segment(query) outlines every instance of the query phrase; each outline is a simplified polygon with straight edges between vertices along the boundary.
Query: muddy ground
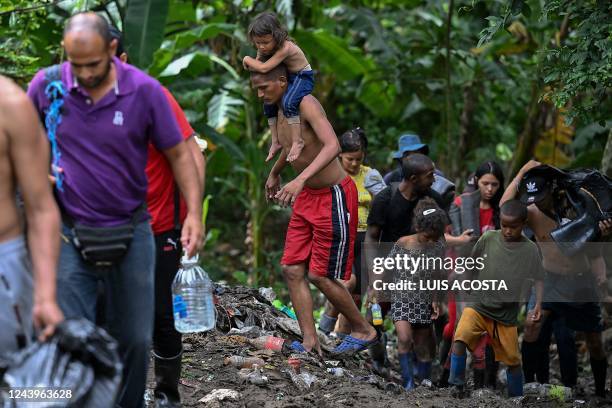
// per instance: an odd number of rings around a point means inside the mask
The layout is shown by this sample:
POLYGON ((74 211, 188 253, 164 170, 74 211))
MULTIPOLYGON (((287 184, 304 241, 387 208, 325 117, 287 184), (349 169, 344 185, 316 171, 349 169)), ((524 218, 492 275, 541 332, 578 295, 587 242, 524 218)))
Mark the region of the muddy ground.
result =
MULTIPOLYGON (((218 296, 218 310, 217 329, 207 333, 184 336, 184 352, 182 377, 180 387, 184 406, 191 407, 209 406, 232 407, 441 407, 595 407, 612 406, 612 399, 604 400, 593 398, 593 385, 585 347, 579 347, 579 384, 570 400, 562 403, 552 398, 527 396, 519 399, 510 400, 504 397, 505 387, 500 385, 498 391, 475 391, 463 399, 452 398, 449 389, 420 388, 408 393, 397 384, 401 382, 394 353, 394 341, 391 337, 388 347, 392 368, 390 378, 385 379, 373 374, 370 368, 367 352, 340 361, 326 352, 322 361, 306 356, 301 361, 301 372, 313 375, 317 378, 309 388, 298 388, 291 379, 287 362, 288 355, 278 352, 256 350, 245 339, 263 335, 275 335, 289 340, 300 339, 296 322, 274 308, 257 290, 243 287, 223 287, 218 296), (265 359, 265 365, 259 373, 267 377, 267 384, 256 385, 239 377, 239 369, 229 365, 224 365, 224 358, 232 355, 255 356, 265 359), (220 389, 234 390, 233 395, 225 399, 212 398, 212 393, 220 389), (335 366, 344 368, 344 375, 339 377, 327 372, 327 368, 335 366)), ((551 377, 553 383, 559 384, 558 358, 552 346, 551 351, 551 377)), ((608 330, 607 345, 610 367, 608 374, 608 385, 612 376, 612 332, 608 330)), ((333 341, 323 337, 323 348, 330 350, 334 345, 333 341)), ((440 371, 436 369, 433 376, 435 381, 440 371)))

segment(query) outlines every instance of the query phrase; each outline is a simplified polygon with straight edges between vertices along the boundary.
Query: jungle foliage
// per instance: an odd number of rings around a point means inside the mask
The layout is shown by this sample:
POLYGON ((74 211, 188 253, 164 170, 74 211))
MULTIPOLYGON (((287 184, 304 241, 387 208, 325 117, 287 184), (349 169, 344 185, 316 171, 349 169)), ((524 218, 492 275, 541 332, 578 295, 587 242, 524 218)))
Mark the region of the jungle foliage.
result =
POLYGON ((279 275, 278 263, 287 211, 266 203, 262 188, 270 167, 263 162, 270 137, 261 110, 241 64, 242 56, 256 53, 246 37, 248 22, 259 12, 272 9, 280 15, 316 70, 315 96, 320 99, 337 134, 360 125, 369 136, 368 162, 382 171, 392 168, 391 152, 395 150, 397 137, 406 130, 417 132, 430 146, 436 164, 459 184, 483 160, 496 159, 512 174, 530 157, 561 166, 600 166, 605 144, 609 140, 612 108, 610 101, 612 54, 612 7, 608 1, 532 0, 455 1, 417 0, 302 1, 282 0, 116 0, 14 1, 0 0, 0 72, 25 85, 39 68, 62 60, 61 35, 64 20, 78 11, 95 10, 123 30, 130 61, 166 84, 183 106, 193 126, 209 140, 207 191, 211 196, 207 244, 213 272, 230 273, 239 280, 273 285, 279 275))

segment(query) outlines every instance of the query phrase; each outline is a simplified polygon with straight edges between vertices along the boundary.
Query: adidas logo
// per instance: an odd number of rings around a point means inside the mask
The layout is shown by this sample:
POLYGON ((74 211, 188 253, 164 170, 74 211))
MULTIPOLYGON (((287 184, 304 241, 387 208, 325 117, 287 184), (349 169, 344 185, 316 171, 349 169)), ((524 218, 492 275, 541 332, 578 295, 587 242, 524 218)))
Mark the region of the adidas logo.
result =
POLYGON ((529 182, 526 184, 527 192, 530 193, 534 193, 538 191, 538 189, 535 182, 529 182))

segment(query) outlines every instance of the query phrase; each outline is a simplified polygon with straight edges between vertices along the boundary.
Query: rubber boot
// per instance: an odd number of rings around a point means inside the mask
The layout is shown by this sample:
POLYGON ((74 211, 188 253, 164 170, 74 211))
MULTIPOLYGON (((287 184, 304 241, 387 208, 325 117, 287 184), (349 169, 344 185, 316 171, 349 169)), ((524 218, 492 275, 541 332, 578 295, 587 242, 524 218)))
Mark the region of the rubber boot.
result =
POLYGON ((451 355, 451 364, 449 380, 449 384, 453 384, 453 389, 451 392, 452 395, 461 399, 464 395, 465 375, 466 363, 467 355, 460 356, 453 353, 451 355))
POLYGON ((379 376, 386 377, 388 374, 386 368, 388 364, 386 349, 386 336, 384 333, 381 337, 381 341, 375 344, 368 347, 369 352, 372 359, 373 369, 379 376))
POLYGON ((474 389, 480 389, 484 387, 485 379, 485 369, 475 369, 477 368, 473 369, 473 373, 474 389))
POLYGON ((337 320, 337 319, 325 314, 322 314, 320 318, 319 325, 319 330, 329 336, 330 333, 334 330, 337 320))
POLYGON ((413 365, 414 353, 399 353, 398 355, 401 369, 401 373, 403 380, 403 384, 404 388, 408 391, 414 389, 415 387, 413 375, 413 365))
POLYGON ((523 395, 523 375, 522 370, 517 370, 516 373, 512 373, 510 369, 507 369, 506 373, 507 379, 508 398, 518 397, 523 395))
POLYGON ((449 383, 448 379, 449 381, 450 370, 444 367, 437 385, 439 389, 440 388, 444 388, 448 387, 449 383))
POLYGON ((154 393, 155 397, 155 407, 180 407, 180 395, 178 389, 178 385, 181 372, 182 352, 176 356, 169 358, 164 358, 153 353, 154 361, 154 368, 156 384, 154 393))
POLYGON ((605 398, 606 394, 605 389, 607 369, 608 364, 606 359, 595 359, 591 357, 590 362, 595 384, 595 394, 599 397, 605 398))
POLYGON ((523 341, 521 349, 522 359, 523 364, 522 367, 526 383, 536 382, 536 377, 537 364, 538 359, 537 352, 538 348, 536 342, 529 342, 523 341))
POLYGON ((499 362, 495 361, 495 355, 493 350, 491 346, 487 344, 485 355, 485 362, 486 366, 485 371, 485 386, 494 390, 496 389, 497 381, 497 374, 499 367, 499 362))
POLYGON ((432 361, 417 361, 416 365, 417 367, 417 376, 419 379, 421 386, 430 387, 432 386, 431 376, 432 366, 432 361))

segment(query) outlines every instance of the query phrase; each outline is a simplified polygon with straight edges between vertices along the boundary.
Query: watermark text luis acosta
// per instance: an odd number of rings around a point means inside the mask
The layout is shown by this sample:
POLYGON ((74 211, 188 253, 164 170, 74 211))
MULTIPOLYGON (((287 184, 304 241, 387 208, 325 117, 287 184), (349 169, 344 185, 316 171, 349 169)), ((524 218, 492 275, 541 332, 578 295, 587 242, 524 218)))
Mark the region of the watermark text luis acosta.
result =
MULTIPOLYGON (((458 276, 468 272, 478 272, 484 269, 486 254, 482 257, 431 257, 423 254, 417 257, 406 254, 395 254, 395 256, 373 257, 371 271, 377 276, 389 271, 405 271, 413 275, 420 270, 454 271, 458 276)), ((444 291, 448 290, 457 291, 508 291, 505 280, 481 279, 458 279, 452 280, 427 278, 429 279, 410 279, 388 282, 382 279, 374 279, 372 283, 375 291, 444 291)))

